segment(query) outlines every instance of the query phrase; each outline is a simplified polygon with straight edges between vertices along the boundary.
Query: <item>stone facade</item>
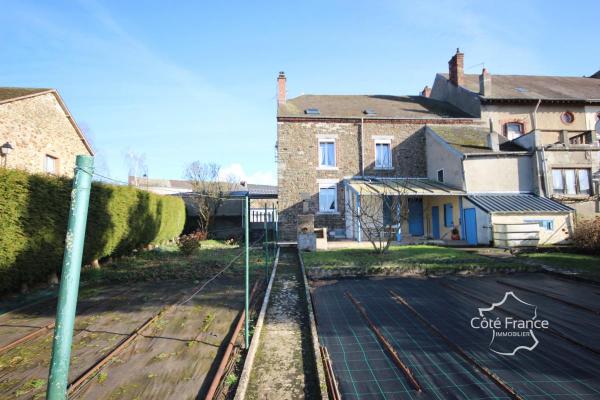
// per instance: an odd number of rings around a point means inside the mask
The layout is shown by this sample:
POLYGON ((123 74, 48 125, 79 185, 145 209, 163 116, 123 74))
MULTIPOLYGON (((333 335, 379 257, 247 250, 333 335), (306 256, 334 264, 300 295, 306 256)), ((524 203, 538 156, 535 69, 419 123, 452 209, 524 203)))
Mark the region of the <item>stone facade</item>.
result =
MULTIPOLYGON (((345 227, 343 179, 362 175, 363 166, 365 176, 427 177, 424 125, 429 121, 421 120, 334 119, 313 119, 285 118, 279 117, 278 122, 278 151, 279 219, 280 237, 285 240, 296 240, 298 215, 310 213, 315 215, 315 228, 326 227, 328 231, 343 235, 345 227), (319 213, 319 187, 321 183, 337 183, 337 211, 333 213, 319 213), (392 152, 392 169, 375 169, 375 140, 390 140, 392 152), (319 168, 319 139, 335 140, 336 167, 328 169, 319 168)), ((465 123, 462 121, 437 119, 434 123, 465 123)))
POLYGON ((75 127, 61 105, 55 92, 46 92, 46 93, 22 99, 0 104, 0 145, 8 141, 14 149, 7 157, 3 157, 0 163, 5 164, 9 168, 23 169, 32 173, 42 173, 46 171, 45 166, 46 156, 55 157, 56 175, 73 176, 76 155, 93 155, 91 150, 75 127))

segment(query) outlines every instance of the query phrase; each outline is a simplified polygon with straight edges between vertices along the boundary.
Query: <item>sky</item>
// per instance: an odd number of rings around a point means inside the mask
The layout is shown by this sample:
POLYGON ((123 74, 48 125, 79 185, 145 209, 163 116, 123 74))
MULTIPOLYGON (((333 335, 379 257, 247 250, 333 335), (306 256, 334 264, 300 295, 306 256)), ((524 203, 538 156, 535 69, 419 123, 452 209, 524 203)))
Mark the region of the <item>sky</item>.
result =
POLYGON ((600 70, 600 2, 594 1, 408 1, 201 1, 0 0, 0 86, 57 88, 95 150, 97 171, 115 179, 126 180, 128 173, 127 154, 145 159, 149 178, 183 179, 186 165, 194 161, 219 163, 225 176, 233 174, 252 183, 276 184, 276 78, 279 71, 286 72, 288 99, 303 94, 379 94, 402 95, 417 94, 426 85, 431 86, 436 72, 447 72, 447 62, 458 47, 465 53, 465 73, 480 73, 483 64, 491 73, 586 76, 600 70))

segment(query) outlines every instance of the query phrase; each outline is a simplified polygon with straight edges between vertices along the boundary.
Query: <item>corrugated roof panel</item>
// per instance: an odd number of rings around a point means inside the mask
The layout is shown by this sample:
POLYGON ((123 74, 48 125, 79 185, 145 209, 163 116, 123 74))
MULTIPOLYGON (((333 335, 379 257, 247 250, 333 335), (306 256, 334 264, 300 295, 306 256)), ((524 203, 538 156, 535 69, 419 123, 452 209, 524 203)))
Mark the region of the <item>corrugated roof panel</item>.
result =
POLYGON ((375 178, 371 179, 353 179, 349 180, 350 186, 359 193, 366 195, 375 195, 383 193, 389 195, 403 194, 408 195, 464 195, 465 192, 426 178, 410 178, 378 179, 375 178))
POLYGON ((474 195, 468 195, 466 198, 487 212, 568 212, 573 211, 573 209, 552 199, 540 197, 533 194, 478 194, 474 195))

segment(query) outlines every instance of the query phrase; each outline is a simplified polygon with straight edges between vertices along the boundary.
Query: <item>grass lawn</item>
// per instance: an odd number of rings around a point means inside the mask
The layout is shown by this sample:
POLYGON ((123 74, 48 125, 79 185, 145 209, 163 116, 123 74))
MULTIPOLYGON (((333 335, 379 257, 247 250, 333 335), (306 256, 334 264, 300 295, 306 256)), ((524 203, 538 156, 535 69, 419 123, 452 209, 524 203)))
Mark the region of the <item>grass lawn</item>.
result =
MULTIPOLYGON (((243 247, 213 240, 201 241, 201 248, 194 254, 190 256, 183 255, 175 245, 162 246, 151 251, 141 252, 131 256, 122 257, 97 269, 85 268, 82 272, 82 281, 89 283, 137 281, 153 281, 173 279, 185 279, 198 280, 212 275, 222 269, 232 260, 243 251, 243 247)), ((264 265, 263 250, 252 250, 250 254, 250 266, 261 266, 252 270, 261 271, 264 265)), ((226 274, 239 274, 243 269, 244 257, 240 256, 234 263, 231 268, 227 270, 226 274)))
POLYGON ((510 263, 496 261, 478 255, 455 249, 435 246, 417 245, 391 247, 387 253, 381 255, 376 253, 371 249, 339 249, 306 253, 302 254, 306 268, 320 267, 326 269, 344 267, 419 267, 429 269, 451 268, 456 269, 470 269, 481 266, 502 268, 515 267, 510 263))
POLYGON ((546 253, 527 253, 521 254, 517 257, 529 259, 534 262, 538 262, 551 267, 573 271, 577 271, 594 274, 600 277, 600 256, 581 254, 553 252, 548 252, 546 253))

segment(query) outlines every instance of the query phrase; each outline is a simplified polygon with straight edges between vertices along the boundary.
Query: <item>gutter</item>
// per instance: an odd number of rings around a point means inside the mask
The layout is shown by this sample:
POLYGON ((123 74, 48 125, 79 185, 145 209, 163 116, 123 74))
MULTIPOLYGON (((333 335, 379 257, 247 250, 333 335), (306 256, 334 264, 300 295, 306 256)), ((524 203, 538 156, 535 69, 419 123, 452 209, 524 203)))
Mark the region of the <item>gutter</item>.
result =
POLYGON ((508 151, 504 152, 498 152, 488 153, 484 152, 478 153, 463 153, 463 159, 465 159, 473 157, 488 157, 492 156, 496 157, 507 156, 530 156, 535 153, 533 152, 527 152, 511 151, 508 151))

